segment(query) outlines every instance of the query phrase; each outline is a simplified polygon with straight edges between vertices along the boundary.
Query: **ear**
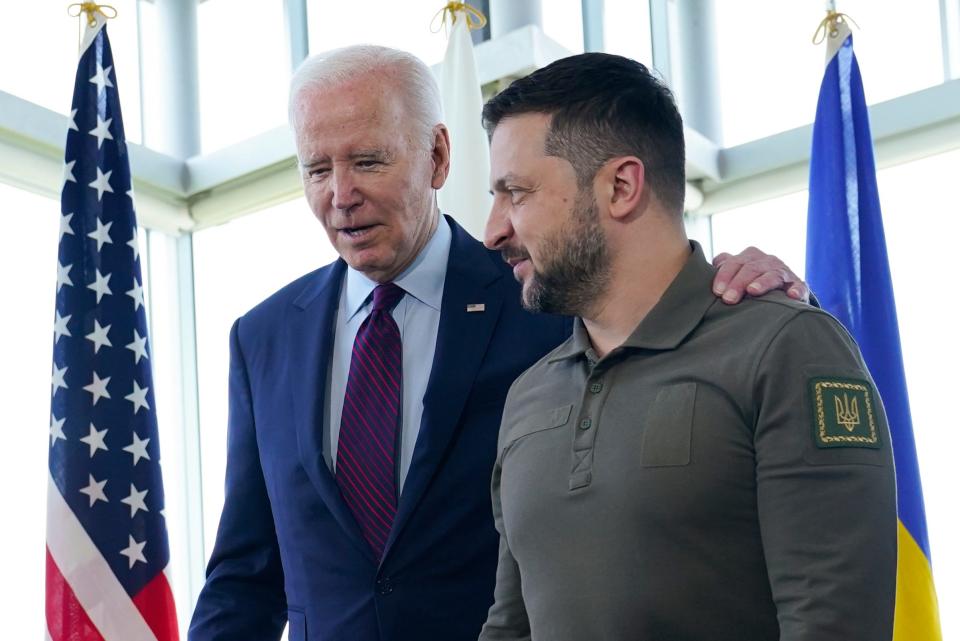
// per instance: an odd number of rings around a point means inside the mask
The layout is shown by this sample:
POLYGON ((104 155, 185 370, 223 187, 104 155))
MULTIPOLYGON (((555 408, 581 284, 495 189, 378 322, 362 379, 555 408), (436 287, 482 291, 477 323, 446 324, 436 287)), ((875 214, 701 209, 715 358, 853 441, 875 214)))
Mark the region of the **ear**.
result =
POLYGON ((432 189, 440 189, 444 184, 448 176, 450 167, 450 157, 451 149, 449 133, 445 125, 439 124, 434 127, 433 132, 434 137, 431 155, 433 166, 433 170, 431 182, 432 189))
POLYGON ((609 215, 616 219, 623 219, 636 211, 642 205, 645 198, 645 169, 642 161, 635 156, 617 157, 610 161, 604 173, 607 177, 608 185, 606 191, 609 195, 609 215))

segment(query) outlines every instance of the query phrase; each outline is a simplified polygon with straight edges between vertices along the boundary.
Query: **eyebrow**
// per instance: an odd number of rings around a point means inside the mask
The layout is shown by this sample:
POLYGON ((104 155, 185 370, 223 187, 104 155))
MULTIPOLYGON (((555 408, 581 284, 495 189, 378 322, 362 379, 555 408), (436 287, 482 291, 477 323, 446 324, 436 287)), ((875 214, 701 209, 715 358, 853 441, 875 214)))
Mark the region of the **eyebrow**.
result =
MULTIPOLYGON (((348 155, 348 160, 369 159, 376 159, 389 160, 392 156, 388 151, 380 149, 367 149, 354 152, 348 155)), ((329 164, 331 161, 328 156, 323 156, 307 163, 301 163, 302 169, 310 169, 318 165, 329 164)))
POLYGON ((322 164, 327 163, 330 161, 325 158, 314 160, 307 163, 300 162, 301 169, 308 170, 316 166, 322 164))
POLYGON ((348 155, 348 159, 352 160, 372 158, 387 159, 391 156, 385 149, 367 149, 356 151, 348 155))
POLYGON ((503 192, 507 191, 507 184, 519 181, 519 177, 513 173, 508 173, 497 179, 492 186, 491 193, 496 192, 503 192))

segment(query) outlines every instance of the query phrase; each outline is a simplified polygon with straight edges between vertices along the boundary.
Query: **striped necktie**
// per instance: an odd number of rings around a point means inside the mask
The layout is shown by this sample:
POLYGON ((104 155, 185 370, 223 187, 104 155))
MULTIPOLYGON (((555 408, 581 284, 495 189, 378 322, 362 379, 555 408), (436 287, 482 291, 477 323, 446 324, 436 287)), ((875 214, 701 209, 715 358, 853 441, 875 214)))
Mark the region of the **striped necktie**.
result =
POLYGON ((397 503, 396 451, 400 412, 401 368, 402 351, 399 328, 390 313, 406 292, 394 283, 377 285, 373 294, 373 308, 358 330, 353 348, 345 395, 337 450, 336 481, 365 538, 377 556, 381 558, 395 516, 397 503))

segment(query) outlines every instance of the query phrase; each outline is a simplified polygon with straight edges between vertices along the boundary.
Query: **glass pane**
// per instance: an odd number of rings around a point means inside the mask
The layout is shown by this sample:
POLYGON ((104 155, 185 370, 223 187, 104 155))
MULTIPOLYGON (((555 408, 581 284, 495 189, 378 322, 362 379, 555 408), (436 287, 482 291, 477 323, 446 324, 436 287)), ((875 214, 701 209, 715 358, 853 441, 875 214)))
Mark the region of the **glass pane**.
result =
MULTIPOLYGON (((0 89, 62 114, 69 114, 77 66, 80 29, 79 19, 67 15, 67 2, 25 2, 16 4, 14 12, 6 12, 7 27, 0 43, 0 89)), ((116 0, 110 3, 117 11, 117 18, 108 22, 108 31, 114 56, 116 83, 120 90, 126 137, 131 142, 140 142, 140 85, 137 40, 137 21, 136 0, 116 0)))
MULTIPOLYGON (((765 0, 741 0, 716 11, 718 69, 724 146, 730 146, 812 122, 823 72, 825 45, 813 46, 810 39, 824 14, 822 2, 795 2, 771 3, 765 0)), ((854 43, 863 78, 867 100, 872 104, 940 83, 943 79, 938 0, 921 0, 911 3, 906 14, 902 5, 861 0, 844 0, 839 9, 851 16, 861 28, 852 27, 854 43)))
POLYGON ((0 221, 5 229, 16 230, 15 242, 8 242, 0 254, 0 273, 6 274, 4 313, 0 315, 0 358, 5 366, 0 368, 0 425, 4 425, 4 449, 8 453, 0 470, 0 484, 4 489, 4 508, 15 521, 16 527, 4 527, 0 536, 0 546, 7 588, 15 591, 16 598, 0 599, 0 618, 8 629, 3 635, 12 639, 43 638, 44 591, 46 492, 47 488, 52 349, 59 212, 59 204, 55 201, 0 183, 0 221))
POLYGON ((650 27, 649 2, 642 0, 604 0, 604 47, 607 52, 632 58, 652 67, 652 48, 650 27))
POLYGON ((542 4, 543 30, 545 34, 560 44, 572 54, 582 53, 584 49, 581 0, 551 0, 542 4))
POLYGON ((181 350, 180 320, 177 286, 177 238, 156 230, 145 231, 140 229, 141 266, 148 269, 143 276, 145 293, 149 293, 148 319, 150 356, 153 376, 165 497, 165 513, 170 552, 170 570, 168 574, 176 603, 182 638, 186 638, 186 631, 193 605, 190 599, 189 573, 194 569, 190 567, 188 519, 190 501, 200 501, 200 487, 185 488, 186 461, 190 460, 183 425, 181 350))
POLYGON ((198 5, 198 48, 202 152, 207 153, 286 123, 286 104, 291 66, 284 23, 283 3, 252 0, 206 0, 198 5))
MULTIPOLYGON (((960 235, 960 209, 953 194, 952 184, 960 158, 960 150, 881 170, 878 176, 888 250, 896 295, 901 338, 914 428, 924 492, 932 558, 944 639, 960 636, 960 614, 945 605, 960 601, 960 552, 954 542, 960 539, 960 520, 955 507, 955 488, 960 486, 960 474, 954 460, 960 441, 950 404, 943 402, 955 393, 956 370, 960 357, 960 334, 948 329, 960 309, 951 288, 951 275, 956 272, 955 254, 949 249, 960 235), (941 249, 933 245, 941 238, 946 240, 941 249)), ((749 243, 778 255, 799 274, 804 270, 807 195, 806 191, 713 215, 713 234, 716 251, 738 251, 749 243)))
POLYGON ((428 65, 435 65, 443 60, 447 41, 439 19, 434 22, 434 18, 445 3, 434 0, 406 0, 402 2, 348 3, 331 0, 308 0, 308 15, 309 39, 311 54, 355 44, 374 44, 400 49, 416 55, 428 65), (436 33, 430 29, 439 27, 436 33))
POLYGON ((808 199, 806 190, 712 215, 713 248, 715 253, 727 252, 734 254, 751 245, 758 247, 767 253, 776 255, 782 260, 797 274, 802 274, 805 266, 806 219, 808 199))
POLYGON ((960 235, 960 211, 953 186, 960 157, 960 150, 882 170, 878 173, 888 250, 891 264, 914 430, 923 485, 934 575, 940 605, 943 639, 960 638, 960 612, 949 604, 960 603, 960 552, 956 544, 960 537, 960 516, 956 508, 956 488, 960 487, 960 474, 955 459, 960 443, 956 416, 948 399, 956 394, 957 366, 960 361, 960 334, 951 328, 960 309, 953 291, 952 276, 956 271, 956 257, 952 249, 960 235))
POLYGON ((336 255, 320 225, 313 217, 304 199, 300 198, 219 226, 194 233, 194 256, 202 463, 205 549, 208 556, 211 552, 222 507, 226 452, 228 363, 229 359, 229 331, 235 319, 288 282, 335 259, 336 255))

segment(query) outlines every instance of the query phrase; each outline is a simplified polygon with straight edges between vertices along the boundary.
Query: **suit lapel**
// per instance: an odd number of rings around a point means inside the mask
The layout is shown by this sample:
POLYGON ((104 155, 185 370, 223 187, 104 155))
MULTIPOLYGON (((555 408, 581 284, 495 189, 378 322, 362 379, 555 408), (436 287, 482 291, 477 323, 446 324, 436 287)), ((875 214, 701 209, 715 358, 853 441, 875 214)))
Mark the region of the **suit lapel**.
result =
POLYGON ((324 413, 328 371, 331 360, 341 285, 347 267, 341 259, 319 274, 294 302, 287 360, 290 366, 288 371, 300 461, 312 483, 336 520, 366 554, 374 561, 372 550, 363 537, 355 519, 343 500, 334 478, 327 466, 323 454, 324 413))
POLYGON ((502 276, 483 246, 448 217, 453 233, 444 288, 435 354, 425 395, 423 415, 410 469, 399 499, 397 514, 384 552, 386 556, 419 502, 442 461, 459 424, 459 419, 498 318, 502 302, 501 293, 489 285, 502 276), (483 311, 467 311, 467 305, 483 304, 483 311))

